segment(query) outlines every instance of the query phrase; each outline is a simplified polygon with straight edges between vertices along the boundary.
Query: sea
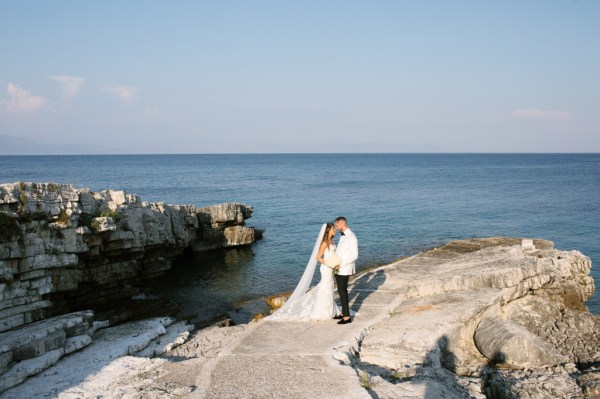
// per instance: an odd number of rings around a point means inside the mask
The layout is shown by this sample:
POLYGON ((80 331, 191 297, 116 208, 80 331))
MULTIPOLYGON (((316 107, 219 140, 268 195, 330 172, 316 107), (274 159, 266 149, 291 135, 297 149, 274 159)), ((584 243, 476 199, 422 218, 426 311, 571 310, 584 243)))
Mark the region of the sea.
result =
MULTIPOLYGON (((0 183, 23 181, 65 183, 97 191, 111 189, 137 194, 145 201, 204 206, 226 202, 240 202, 253 206, 255 212, 246 223, 264 231, 264 238, 253 245, 185 257, 177 261, 171 274, 146 288, 146 296, 165 298, 185 315, 206 321, 239 309, 244 302, 292 290, 303 272, 322 224, 344 215, 359 241, 358 270, 363 270, 442 245, 450 240, 494 236, 527 237, 552 240, 559 249, 580 251, 592 259, 592 275, 598 287, 600 280, 600 154, 245 154, 203 155, 0 156, 0 183)), ((593 313, 600 314, 600 295, 597 291, 587 305, 593 313)))

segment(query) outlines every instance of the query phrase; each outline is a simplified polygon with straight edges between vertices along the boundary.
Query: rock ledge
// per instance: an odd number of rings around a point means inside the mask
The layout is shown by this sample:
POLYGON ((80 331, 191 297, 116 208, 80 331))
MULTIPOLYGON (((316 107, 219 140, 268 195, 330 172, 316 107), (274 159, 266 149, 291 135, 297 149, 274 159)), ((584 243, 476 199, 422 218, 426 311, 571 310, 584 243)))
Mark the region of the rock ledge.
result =
MULTIPOLYGON (((64 355, 89 345, 96 327, 108 325, 94 323, 94 312, 107 311, 138 294, 141 283, 168 272, 174 259, 186 250, 201 251, 249 244, 260 238, 261 232, 245 225, 245 220, 252 216, 253 207, 238 203, 228 203, 201 208, 191 205, 173 205, 144 202, 136 195, 112 190, 96 192, 63 184, 18 182, 0 185, 0 391, 55 363, 64 355)), ((126 313, 112 321, 127 319, 126 313)), ((147 353, 165 350, 157 347, 147 353)))

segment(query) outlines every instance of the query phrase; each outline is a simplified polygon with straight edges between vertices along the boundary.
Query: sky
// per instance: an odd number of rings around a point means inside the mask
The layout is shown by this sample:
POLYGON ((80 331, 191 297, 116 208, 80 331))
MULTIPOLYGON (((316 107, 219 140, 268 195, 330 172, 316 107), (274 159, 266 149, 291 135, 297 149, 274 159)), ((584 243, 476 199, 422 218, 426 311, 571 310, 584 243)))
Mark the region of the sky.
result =
POLYGON ((600 2, 595 0, 459 1, 121 1, 30 1, 0 0, 0 153, 240 153, 337 152, 600 152, 600 2))

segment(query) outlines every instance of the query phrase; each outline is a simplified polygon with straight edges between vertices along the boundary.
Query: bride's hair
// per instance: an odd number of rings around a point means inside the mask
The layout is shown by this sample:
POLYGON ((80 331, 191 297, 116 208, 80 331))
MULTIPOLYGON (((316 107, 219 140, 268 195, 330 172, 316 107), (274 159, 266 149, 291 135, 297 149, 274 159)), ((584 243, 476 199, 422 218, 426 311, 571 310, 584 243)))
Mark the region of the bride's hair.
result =
POLYGON ((335 228, 333 223, 327 223, 322 240, 322 242, 327 242, 328 240, 330 231, 335 228))

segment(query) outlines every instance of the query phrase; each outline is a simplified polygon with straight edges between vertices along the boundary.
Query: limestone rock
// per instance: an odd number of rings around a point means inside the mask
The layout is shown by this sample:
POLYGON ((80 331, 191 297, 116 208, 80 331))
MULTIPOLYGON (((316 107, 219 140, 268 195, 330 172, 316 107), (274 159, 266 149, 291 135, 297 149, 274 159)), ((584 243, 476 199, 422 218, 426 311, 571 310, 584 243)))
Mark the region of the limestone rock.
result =
MULTIPOLYGON (((69 390, 78 385, 83 384, 93 376, 102 375, 105 370, 121 360, 127 361, 132 356, 136 356, 148 346, 154 351, 177 346, 171 340, 190 328, 182 323, 175 323, 172 336, 169 336, 169 330, 175 320, 168 318, 154 318, 145 320, 124 323, 103 329, 95 333, 91 338, 86 334, 82 334, 79 339, 66 340, 67 346, 56 349, 40 356, 19 362, 0 377, 0 392, 3 398, 51 398, 69 396, 69 390), (57 362, 73 345, 83 347, 57 362), (28 377, 25 383, 15 386, 28 377), (52 365, 52 369, 43 371, 52 365)), ((70 393, 75 397, 84 397, 113 396, 106 393, 107 385, 101 382, 94 394, 70 393)), ((105 378, 120 379, 125 368, 115 372, 114 368, 105 374, 105 378)))
POLYGON ((472 338, 475 327, 473 322, 490 307, 494 306, 498 301, 499 291, 494 289, 489 292, 478 290, 474 291, 452 292, 408 300, 393 311, 390 318, 377 323, 361 342, 360 361, 394 370, 399 370, 414 375, 419 368, 431 361, 432 356, 438 359, 438 363, 443 363, 451 370, 460 374, 473 374, 485 366, 486 362, 476 349, 472 338))
POLYGON ((475 333, 475 340, 477 347, 486 358, 495 363, 501 363, 520 368, 540 367, 546 365, 556 365, 568 361, 557 351, 548 345, 539 338, 525 329, 508 321, 493 317, 485 317, 479 324, 475 333))
POLYGON ((577 385, 576 379, 563 367, 558 366, 551 368, 541 368, 530 370, 518 371, 504 370, 492 370, 485 378, 484 383, 486 392, 488 397, 502 399, 513 399, 520 398, 543 399, 549 398, 558 399, 584 399, 585 397, 580 386, 577 385))
POLYGON ((92 219, 90 226, 93 232, 98 233, 117 230, 117 226, 114 223, 113 219, 109 217, 98 217, 92 219))
MULTIPOLYGON (((333 322, 272 323, 267 320, 245 326, 201 330, 187 342, 159 358, 143 359, 137 356, 152 356, 166 344, 161 338, 169 336, 179 339, 186 328, 168 320, 137 322, 102 330, 94 336, 90 344, 29 381, 2 393, 6 398, 71 396, 76 397, 114 396, 123 397, 177 397, 191 394, 204 397, 307 397, 328 397, 429 398, 593 398, 598 396, 600 381, 597 357, 599 316, 586 312, 582 302, 593 287, 586 278, 590 269, 589 259, 580 253, 555 250, 548 241, 533 240, 534 247, 522 245, 522 239, 495 238, 462 240, 377 269, 357 278, 351 285, 351 307, 359 312, 352 324, 340 328, 333 322), (495 366, 484 354, 492 359, 497 352, 509 353, 509 361, 495 366), (535 361, 545 358, 561 364, 550 366, 534 365, 535 361)), ((64 348, 72 346, 68 337, 64 348)))
POLYGON ((236 225, 242 225, 246 219, 250 218, 253 211, 252 207, 236 203, 226 203, 197 209, 198 218, 200 223, 207 226, 209 225, 215 229, 221 229, 227 226, 236 225))
POLYGON ((199 238, 193 246, 193 250, 198 251, 204 251, 219 248, 244 245, 249 244, 261 238, 261 232, 251 227, 245 226, 244 220, 250 217, 253 211, 252 207, 243 204, 235 203, 226 203, 209 207, 201 208, 196 210, 199 224, 199 238))
POLYGON ((170 205, 160 202, 154 203, 142 202, 138 196, 121 191, 108 190, 97 192, 64 184, 20 182, 0 185, 0 289, 0 332, 5 331, 55 315, 68 313, 75 309, 105 307, 128 298, 137 293, 136 286, 139 282, 162 275, 171 268, 172 261, 187 249, 204 250, 250 244, 260 237, 259 232, 243 222, 252 215, 252 207, 236 203, 229 203, 203 208, 190 205, 170 205))
POLYGON ((502 309, 501 317, 523 328, 529 333, 534 334, 559 353, 566 361, 581 364, 592 364, 600 362, 600 317, 580 310, 565 308, 562 302, 550 302, 544 296, 530 295, 510 303, 502 309))
POLYGON ((38 373, 54 364, 64 355, 80 349, 91 343, 91 338, 88 332, 92 324, 94 314, 90 311, 84 311, 61 316, 27 325, 9 332, 0 333, 0 392, 20 383, 30 376, 38 373))
POLYGON ((160 339, 153 342, 135 354, 136 356, 145 357, 149 357, 149 358, 157 356, 172 350, 186 341, 193 327, 184 322, 178 322, 166 327, 165 334, 160 339))
POLYGON ((596 367, 600 359, 600 316, 588 313, 584 303, 595 290, 590 274, 591 259, 576 251, 555 250, 552 243, 545 240, 492 237, 494 238, 453 241, 444 246, 400 261, 385 268, 384 278, 386 290, 395 290, 398 295, 389 316, 371 326, 360 340, 356 357, 347 362, 368 373, 378 384, 370 389, 379 398, 445 397, 458 398, 482 397, 495 398, 592 398, 600 385, 596 367))
POLYGON ((581 373, 577 377, 577 383, 581 388, 585 398, 600 398, 600 367, 593 367, 581 373))
POLYGON ((60 358, 64 355, 64 349, 60 348, 43 354, 37 357, 22 361, 16 366, 3 373, 0 377, 0 392, 1 392, 20 384, 29 377, 38 373, 56 364, 60 358))

